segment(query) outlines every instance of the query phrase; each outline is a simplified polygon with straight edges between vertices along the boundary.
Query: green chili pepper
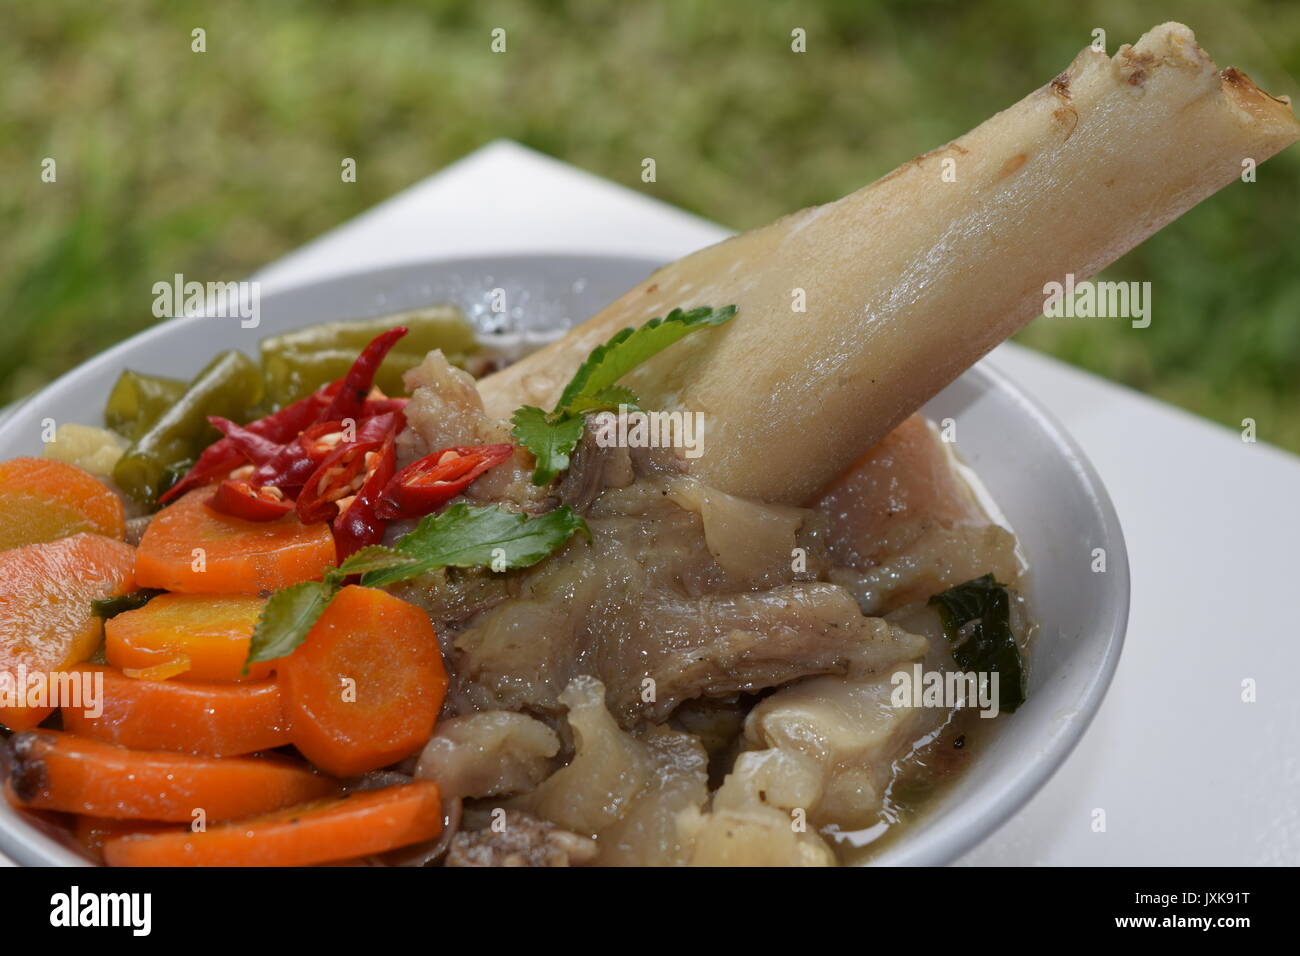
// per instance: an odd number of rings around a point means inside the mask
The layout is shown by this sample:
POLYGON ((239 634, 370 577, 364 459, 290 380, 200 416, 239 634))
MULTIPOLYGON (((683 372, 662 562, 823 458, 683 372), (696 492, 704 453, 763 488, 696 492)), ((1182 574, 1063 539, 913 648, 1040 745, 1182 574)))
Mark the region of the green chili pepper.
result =
MULTIPOLYGON (((164 470, 158 489, 158 496, 162 496, 187 474, 196 463, 196 459, 190 458, 185 458, 169 464, 164 470)), ((257 414, 253 413, 248 417, 255 418, 257 414)))
POLYGON ((268 400, 273 406, 282 407, 343 376, 361 351, 380 333, 401 324, 410 330, 401 342, 401 349, 390 352, 380 370, 375 382, 389 395, 405 394, 400 376, 421 361, 427 352, 440 348, 453 363, 462 364, 465 357, 479 349, 473 328, 460 310, 450 306, 437 306, 411 312, 375 318, 321 324, 263 339, 260 347, 268 400))
MULTIPOLYGON (((308 395, 323 385, 344 377, 357 357, 360 351, 330 349, 308 352, 293 350, 282 350, 271 353, 263 352, 263 373, 265 378, 267 399, 272 407, 283 407, 308 395)), ((403 374, 423 361, 424 354, 394 350, 389 352, 377 373, 375 382, 388 396, 403 395, 406 391, 402 381, 403 374)), ((460 356, 448 355, 449 359, 458 364, 464 359, 460 356)))
POLYGON ((114 481, 125 492, 142 502, 153 503, 166 486, 170 472, 187 459, 193 459, 219 435, 207 422, 208 416, 219 416, 245 422, 251 409, 260 401, 263 384, 259 368, 251 359, 236 350, 218 354, 195 378, 176 401, 132 443, 114 468, 114 481))
POLYGON ((400 344, 404 350, 421 354, 435 348, 442 348, 449 352, 469 352, 477 348, 473 328, 459 309, 447 304, 408 312, 372 318, 319 324, 263 339, 261 346, 263 354, 284 349, 303 352, 319 349, 348 350, 358 354, 379 334, 398 325, 405 325, 409 331, 400 344))
POLYGON ((104 411, 105 424, 113 431, 132 441, 138 438, 169 408, 177 403, 186 390, 186 383, 178 380, 126 370, 119 377, 109 395, 104 411))

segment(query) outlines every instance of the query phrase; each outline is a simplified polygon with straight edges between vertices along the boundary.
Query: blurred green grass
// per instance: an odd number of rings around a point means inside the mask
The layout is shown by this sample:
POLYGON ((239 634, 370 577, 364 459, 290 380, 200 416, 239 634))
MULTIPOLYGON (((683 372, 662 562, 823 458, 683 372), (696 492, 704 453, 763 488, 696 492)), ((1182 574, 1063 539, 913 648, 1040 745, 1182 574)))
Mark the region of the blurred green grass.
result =
MULTIPOLYGON (((1173 3, 1090 0, 1071 4, 911 2, 774 3, 434 2, 91 3, 6 4, 0 52, 0 401, 20 397, 108 345, 151 323, 152 283, 178 272, 205 279, 239 278, 492 139, 506 136, 739 230, 795 209, 836 198, 962 132, 1050 79, 1103 27, 1109 52, 1167 18, 1188 23, 1220 65, 1239 65, 1271 93, 1296 95, 1300 67, 1300 3, 1258 1, 1173 3), (358 159, 358 182, 340 182, 341 158, 358 159), (808 53, 790 53, 790 30, 807 30, 808 53), (640 182, 640 160, 656 157, 658 182, 640 182), (489 52, 492 28, 507 29, 508 52, 489 52), (58 183, 41 183, 41 161, 57 159, 58 183), (190 52, 193 28, 206 29, 207 53, 190 52)), ((1154 320, 1137 331, 1121 320, 1037 320, 1019 338, 1034 347, 1234 427, 1254 417, 1261 439, 1300 452, 1300 147, 1260 168, 1258 184, 1235 184, 1117 263, 1107 275, 1153 282, 1154 320)))

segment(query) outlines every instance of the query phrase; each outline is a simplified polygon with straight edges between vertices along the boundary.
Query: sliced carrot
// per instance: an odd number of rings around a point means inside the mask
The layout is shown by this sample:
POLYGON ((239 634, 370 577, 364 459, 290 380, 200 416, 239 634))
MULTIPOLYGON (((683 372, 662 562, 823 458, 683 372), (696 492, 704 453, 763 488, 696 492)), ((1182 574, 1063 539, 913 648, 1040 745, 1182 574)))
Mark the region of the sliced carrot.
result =
POLYGON ((317 767, 340 776, 358 774, 392 764, 422 748, 431 733, 448 684, 434 627, 422 610, 378 589, 348 585, 341 590, 294 653, 278 661, 281 686, 294 744, 317 767))
POLYGON ((75 465, 45 458, 22 457, 0 462, 0 550, 51 541, 83 532, 90 532, 121 540, 125 532, 124 506, 120 498, 99 479, 75 465))
MULTIPOLYGON (((44 679, 88 658, 98 646, 103 634, 103 621, 92 612, 91 601, 133 591, 134 549, 124 543, 94 534, 83 533, 55 541, 30 545, 0 552, 0 682, 9 684, 11 691, 25 691, 31 684, 33 674, 44 679)), ((29 706, 31 698, 5 700, 6 695, 0 692, 0 723, 14 731, 33 728, 54 710, 53 704, 29 706)))
POLYGON ((272 680, 240 683, 134 679, 111 667, 83 665, 85 671, 102 673, 102 714, 89 717, 85 708, 62 708, 63 729, 72 733, 140 750, 159 750, 210 756, 233 756, 271 749, 289 744, 288 722, 283 716, 279 686, 272 680))
POLYGON ((432 781, 422 781, 371 791, 358 791, 246 820, 237 821, 198 832, 138 834, 109 838, 104 845, 104 858, 113 866, 305 866, 373 854, 432 839, 442 830, 442 811, 438 787, 432 781))
POLYGON ((19 806, 116 819, 137 819, 189 823, 200 810, 210 822, 260 814, 323 796, 337 790, 337 782, 312 772, 300 762, 276 756, 211 758, 161 751, 137 751, 60 731, 36 730, 15 735, 11 741, 15 758, 6 795, 19 806))
POLYGON ((186 656, 182 655, 161 663, 155 664, 140 668, 122 668, 121 673, 130 678, 157 681, 163 681, 183 674, 191 669, 193 662, 186 656))
MULTIPOLYGON (((143 670, 161 666, 187 679, 206 680, 241 680, 252 636, 265 600, 245 595, 162 594, 142 607, 116 615, 105 623, 105 655, 109 663, 122 669, 143 670)), ((257 662, 250 666, 247 679, 263 679, 275 669, 271 662, 257 662)))
POLYGON ((304 526, 293 513, 275 521, 255 522, 218 513, 206 505, 211 489, 197 489, 159 512, 149 524, 138 549, 136 572, 139 585, 184 593, 267 595, 282 587, 321 577, 323 570, 336 560, 335 546, 328 522, 304 526))
POLYGON ((53 713, 56 708, 47 706, 0 706, 0 724, 10 730, 15 732, 32 729, 38 726, 53 713))
POLYGON ((108 820, 80 815, 76 820, 74 830, 77 840, 95 861, 103 863, 103 845, 109 839, 125 836, 130 834, 168 832, 188 832, 188 828, 179 828, 174 824, 140 821, 108 820))

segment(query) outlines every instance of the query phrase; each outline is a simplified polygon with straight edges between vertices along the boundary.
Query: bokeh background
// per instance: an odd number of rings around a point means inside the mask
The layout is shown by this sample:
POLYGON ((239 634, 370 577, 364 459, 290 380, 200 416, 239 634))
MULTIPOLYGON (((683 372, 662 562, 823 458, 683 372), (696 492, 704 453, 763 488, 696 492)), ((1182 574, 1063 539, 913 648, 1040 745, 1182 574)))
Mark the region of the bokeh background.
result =
MULTIPOLYGON (((1126 0, 961 2, 635 2, 466 0, 462 2, 84 2, 3 0, 0 22, 0 402, 20 398, 97 351, 151 323, 152 283, 178 272, 205 280, 239 278, 494 138, 507 137, 736 229, 750 228, 796 208, 837 198, 967 129, 1048 81, 1103 27, 1109 53, 1163 19, 1186 21, 1221 66, 1239 65, 1270 93, 1297 96, 1300 74, 1300 4, 1295 0, 1149 3, 1126 0), (508 54, 491 54, 488 35, 498 25, 508 30, 508 54), (339 181, 343 156, 359 159, 359 182, 339 181), (657 158, 658 183, 640 182, 640 159, 657 158), (807 29, 808 53, 790 53, 790 30, 807 29), (57 158, 58 182, 41 183, 41 160, 57 158), (207 53, 191 53, 191 29, 207 30, 207 53)), ((1232 185, 1113 266, 1107 277, 1153 281, 1154 322, 1141 331, 1120 320, 1039 320, 1020 335, 1024 343, 1233 427, 1254 417, 1262 439, 1300 452, 1300 146, 1259 169, 1259 183, 1232 185)))

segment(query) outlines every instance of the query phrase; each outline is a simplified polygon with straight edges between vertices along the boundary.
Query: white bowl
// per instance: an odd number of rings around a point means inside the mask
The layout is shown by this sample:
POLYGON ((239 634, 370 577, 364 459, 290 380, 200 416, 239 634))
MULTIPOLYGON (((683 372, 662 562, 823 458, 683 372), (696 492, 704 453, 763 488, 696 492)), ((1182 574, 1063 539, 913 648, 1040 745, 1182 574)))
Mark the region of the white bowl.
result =
MULTIPOLYGON (((1002 717, 961 779, 937 797, 908 831, 872 860, 878 864, 945 864, 987 838, 1029 800, 1066 758, 1095 715, 1118 663, 1128 614, 1129 580, 1127 556, 1119 523, 1102 483, 1077 446, 1035 402, 983 362, 967 372, 924 407, 930 418, 959 420, 957 451, 979 476, 1015 530, 1030 565, 1029 599, 1040 628, 1030 665, 1028 701, 1015 714, 1002 717), (1093 548, 1106 549, 1106 573, 1091 571, 1093 548)), ((0 425, 0 459, 39 452, 45 421, 98 424, 106 395, 122 368, 186 378, 199 370, 217 351, 236 347, 255 357, 261 336, 324 321, 378 315, 438 302, 457 302, 483 330, 491 330, 490 291, 504 288, 516 329, 525 337, 542 337, 594 313, 661 264, 641 259, 562 256, 512 256, 428 262, 357 274, 277 292, 262 299, 260 326, 245 330, 236 319, 189 317, 160 323, 78 367, 14 409, 0 425)), ((0 852, 27 865, 85 864, 84 859, 32 825, 0 799, 0 852)))

